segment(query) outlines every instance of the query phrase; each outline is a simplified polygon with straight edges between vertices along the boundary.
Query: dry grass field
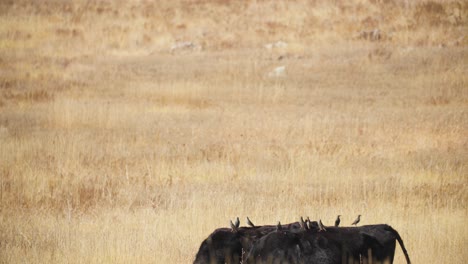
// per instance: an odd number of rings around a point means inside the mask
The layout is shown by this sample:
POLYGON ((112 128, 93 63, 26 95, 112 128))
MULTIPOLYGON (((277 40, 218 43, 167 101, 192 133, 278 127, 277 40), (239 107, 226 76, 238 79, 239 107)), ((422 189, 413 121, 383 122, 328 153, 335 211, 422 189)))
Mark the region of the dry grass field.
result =
MULTIPOLYGON (((0 263, 191 263, 202 240, 217 227, 227 227, 230 219, 240 216, 242 226, 247 215, 257 224, 295 221, 302 215, 331 225, 338 214, 342 215, 342 223, 349 226, 358 214, 363 214, 361 224, 388 223, 400 232, 414 263, 466 263, 468 258, 468 68, 468 5, 466 1, 343 0, 249 1, 206 0, 166 1, 2 0, 0 6, 0 263), (362 31, 381 30, 377 38, 366 38, 362 31), (268 76, 278 66, 286 66, 282 76, 268 76), (185 41, 192 43, 184 47, 172 46, 185 41)), ((403 254, 397 245, 396 263, 404 263, 403 254)))

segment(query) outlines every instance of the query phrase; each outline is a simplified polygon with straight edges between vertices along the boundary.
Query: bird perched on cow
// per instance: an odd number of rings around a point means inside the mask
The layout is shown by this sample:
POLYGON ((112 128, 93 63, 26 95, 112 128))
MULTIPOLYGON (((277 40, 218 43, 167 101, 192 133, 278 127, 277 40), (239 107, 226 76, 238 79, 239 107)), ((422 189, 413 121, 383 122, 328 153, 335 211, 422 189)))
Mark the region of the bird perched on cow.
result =
POLYGON ((309 217, 307 217, 306 222, 307 226, 308 224, 308 229, 311 230, 319 230, 319 226, 317 221, 311 221, 309 217))
POLYGON ((282 231, 282 226, 279 220, 276 228, 276 230, 277 232, 282 231))
POLYGON ((307 216, 305 223, 306 222, 307 229, 310 230, 313 228, 312 225, 312 223, 309 217, 307 216))
POLYGON ((342 215, 338 215, 335 221, 335 227, 338 227, 340 223, 340 216, 342 215))
POLYGON ((353 225, 357 225, 360 221, 360 219, 361 215, 358 215, 357 219, 351 224, 353 225))
POLYGON ((251 227, 255 227, 255 226, 251 221, 248 216, 247 218, 247 224, 251 227))
POLYGON ((233 220, 230 220, 230 223, 231 231, 235 233, 236 231, 237 233, 238 229, 236 225, 231 221, 233 220))
POLYGON ((319 231, 326 231, 326 229, 321 220, 320 218, 318 223, 319 229, 319 231))
POLYGON ((231 231, 235 233, 236 232, 237 232, 240 225, 240 222, 239 217, 237 217, 235 223, 232 222, 232 220, 230 220, 231 231))
POLYGON ((304 220, 302 216, 300 218, 300 226, 302 230, 306 230, 308 229, 308 225, 304 220))

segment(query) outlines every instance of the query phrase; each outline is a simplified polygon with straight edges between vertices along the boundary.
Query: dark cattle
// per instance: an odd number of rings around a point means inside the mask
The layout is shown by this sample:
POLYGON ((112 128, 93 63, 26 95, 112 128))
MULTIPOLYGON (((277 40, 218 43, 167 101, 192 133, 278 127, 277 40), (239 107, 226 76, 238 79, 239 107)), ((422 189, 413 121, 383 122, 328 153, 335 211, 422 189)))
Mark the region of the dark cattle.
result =
MULTIPOLYGON (((318 232, 319 230, 303 230, 296 232, 287 231, 277 232, 272 232, 255 242, 246 258, 246 262, 250 264, 259 263, 312 263, 329 264, 342 263, 343 256, 342 255, 343 250, 342 245, 335 239, 330 239, 332 233, 322 232, 318 232)), ((345 234, 340 234, 341 239, 352 240, 345 234)))
MULTIPOLYGON (((209 263, 239 263, 242 258, 242 256, 247 254, 253 244, 253 242, 270 233, 276 231, 277 227, 276 225, 265 225, 267 226, 245 227, 240 227, 236 229, 222 228, 217 229, 204 240, 201 245, 195 259, 194 264, 209 263)), ((290 224, 282 225, 282 229, 292 232, 299 232, 300 228, 300 224, 296 222, 290 224)))
POLYGON ((304 252, 301 241, 301 234, 289 231, 274 231, 264 236, 257 241, 255 243, 246 259, 245 263, 301 263, 302 257, 302 252, 304 252))
POLYGON ((209 263, 238 263, 243 260, 247 263, 320 263, 330 264, 335 263, 358 263, 363 260, 372 259, 374 264, 384 261, 392 264, 394 257, 396 241, 399 242, 408 264, 410 260, 402 240, 397 231, 387 225, 372 225, 357 227, 327 227, 325 231, 319 232, 317 222, 309 222, 310 229, 301 228, 299 222, 280 226, 282 231, 277 231, 277 225, 249 227, 241 227, 235 230, 224 228, 217 229, 206 239, 202 243, 196 256, 194 264, 209 263))
POLYGON ((366 246, 372 250, 372 257, 378 261, 382 261, 384 260, 393 263, 394 256, 395 252, 396 242, 397 240, 405 256, 407 263, 411 263, 409 256, 402 240, 398 232, 389 225, 382 224, 380 225, 369 225, 358 228, 363 236, 366 242, 366 246))
POLYGON ((368 260, 372 260, 372 263, 393 263, 396 241, 399 242, 408 264, 410 261, 409 257, 402 241, 398 233, 394 229, 387 225, 369 225, 371 226, 337 228, 335 227, 327 227, 327 231, 323 232, 319 232, 316 230, 304 230, 297 232, 284 231, 280 233, 278 232, 273 232, 263 237, 254 243, 247 257, 247 263, 320 263, 329 264, 352 263, 367 263, 368 260))
POLYGON ((225 228, 221 228, 214 231, 208 238, 203 241, 195 258, 194 264, 217 263, 240 263, 243 255, 243 250, 250 248, 252 244, 251 236, 246 228, 240 228, 235 232, 231 229, 225 228))

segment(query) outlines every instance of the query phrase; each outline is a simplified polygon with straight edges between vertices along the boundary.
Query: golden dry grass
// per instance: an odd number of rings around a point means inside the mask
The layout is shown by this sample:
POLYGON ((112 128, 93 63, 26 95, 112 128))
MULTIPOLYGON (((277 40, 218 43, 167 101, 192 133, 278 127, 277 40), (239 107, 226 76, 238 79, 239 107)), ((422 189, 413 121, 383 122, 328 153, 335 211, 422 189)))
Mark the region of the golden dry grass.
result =
MULTIPOLYGON (((362 214, 362 224, 388 223, 400 232, 414 263, 465 263, 467 258, 468 145, 467 18, 467 4, 462 1, 334 1, 216 1, 40 1, 23 0, 0 2, 0 263, 190 263, 201 241, 216 227, 227 226, 229 218, 249 216, 257 224, 295 221, 301 214, 330 223, 341 213, 343 224, 350 224, 358 214, 362 214), (170 46, 178 41, 193 41, 203 49, 170 52, 170 46), (359 31, 379 28, 383 34, 380 42, 359 39, 359 31), (267 72, 280 65, 286 65, 286 77, 268 78, 267 72), (263 45, 280 40, 287 42, 288 47, 266 50, 263 45)), ((396 263, 404 262, 401 250, 397 249, 396 263)))

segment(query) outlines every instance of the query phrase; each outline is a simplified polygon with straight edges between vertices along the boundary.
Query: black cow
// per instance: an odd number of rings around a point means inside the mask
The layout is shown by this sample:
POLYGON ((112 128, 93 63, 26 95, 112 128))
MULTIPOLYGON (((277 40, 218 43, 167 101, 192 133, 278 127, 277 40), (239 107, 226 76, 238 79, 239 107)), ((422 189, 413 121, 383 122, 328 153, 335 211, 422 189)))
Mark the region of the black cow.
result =
MULTIPOLYGON (((206 238, 201 244, 195 259, 194 264, 209 263, 239 263, 243 256, 245 256, 250 250, 255 241, 277 229, 277 225, 264 225, 266 226, 246 227, 241 227, 236 229, 222 228, 217 229, 206 238)), ((288 230, 291 232, 299 232, 300 228, 300 223, 296 222, 281 226, 283 230, 288 230)))
POLYGON ((235 230, 226 228, 217 229, 206 239, 202 242, 193 264, 210 263, 238 263, 243 260, 247 263, 338 263, 358 263, 363 260, 372 259, 376 263, 383 261, 393 262, 396 241, 398 241, 406 257, 407 263, 411 263, 402 240, 397 231, 387 225, 373 225, 357 227, 327 227, 325 231, 320 231, 316 222, 311 222, 308 230, 302 229, 299 222, 283 225, 279 231, 276 225, 251 227, 242 227, 235 230))
POLYGON ((278 230, 279 231, 274 231, 262 237, 254 243, 248 255, 245 259, 246 263, 291 263, 301 263, 304 251, 303 244, 301 240, 302 236, 297 232, 286 231, 278 230))
POLYGON ((358 227, 361 234, 364 237, 366 246, 371 249, 372 257, 378 261, 389 261, 389 263, 393 263, 396 245, 397 240, 404 254, 407 263, 411 263, 409 256, 405 247, 402 239, 397 231, 390 226, 385 224, 379 225, 370 225, 358 227))
POLYGON ((195 259, 194 264, 221 263, 240 263, 243 257, 243 253, 245 252, 244 248, 247 249, 251 247, 252 243, 250 236, 243 227, 235 232, 231 229, 225 228, 221 228, 216 230, 204 240, 201 245, 195 259))
POLYGON ((342 228, 334 227, 326 227, 327 231, 319 231, 315 229, 307 230, 302 230, 298 232, 285 231, 277 232, 272 232, 255 242, 246 258, 246 263, 318 263, 329 264, 352 263, 367 263, 367 259, 372 259, 373 263, 393 263, 396 241, 399 242, 408 264, 410 260, 402 240, 397 231, 387 225, 370 225, 359 227, 346 227, 342 228))
POLYGON ((256 241, 244 262, 251 264, 274 263, 289 263, 293 264, 312 263, 328 264, 337 263, 341 263, 340 255, 341 249, 339 245, 335 245, 322 237, 318 236, 314 239, 311 237, 304 237, 303 232, 278 231, 280 232, 273 232, 256 241))

